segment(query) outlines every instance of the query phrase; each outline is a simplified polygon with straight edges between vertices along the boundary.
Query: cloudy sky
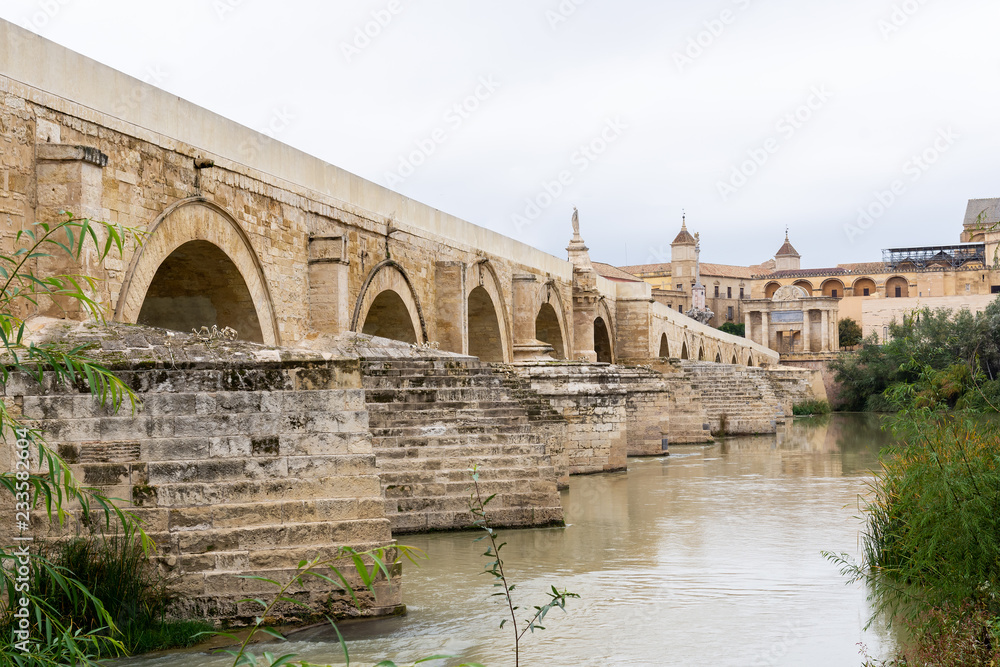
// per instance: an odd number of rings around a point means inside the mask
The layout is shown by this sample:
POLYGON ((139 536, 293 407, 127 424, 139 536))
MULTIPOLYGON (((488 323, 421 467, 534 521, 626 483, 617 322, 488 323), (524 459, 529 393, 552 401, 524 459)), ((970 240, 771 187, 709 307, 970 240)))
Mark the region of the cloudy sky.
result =
POLYGON ((666 261, 684 209, 692 231, 702 232, 704 261, 744 264, 766 260, 780 247, 786 225, 806 268, 877 259, 885 246, 957 243, 967 199, 1000 196, 997 177, 1000 52, 995 46, 1000 4, 994 0, 402 0, 345 1, 265 0, 2 0, 0 16, 77 51, 434 207, 564 256, 572 207, 579 206, 584 236, 594 259, 617 264, 666 261))

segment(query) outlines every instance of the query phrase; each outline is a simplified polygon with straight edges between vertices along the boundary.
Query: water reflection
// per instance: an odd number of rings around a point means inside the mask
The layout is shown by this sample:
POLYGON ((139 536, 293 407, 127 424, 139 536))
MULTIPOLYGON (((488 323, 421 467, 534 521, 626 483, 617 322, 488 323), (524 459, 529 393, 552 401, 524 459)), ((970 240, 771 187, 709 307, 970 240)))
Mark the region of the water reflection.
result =
MULTIPOLYGON (((877 462, 877 449, 888 440, 868 416, 835 415, 794 421, 773 437, 731 437, 707 447, 676 447, 669 458, 632 460, 627 473, 573 478, 570 490, 563 495, 568 525, 565 529, 505 531, 507 564, 526 608, 545 599, 544 590, 553 584, 581 594, 583 599, 571 602, 568 613, 554 612, 546 630, 527 638, 521 665, 860 665, 857 642, 864 642, 875 657, 892 649, 892 639, 881 627, 862 631, 869 614, 862 587, 847 586, 834 565, 822 559, 821 550, 858 552, 857 500, 877 462)), ((409 617, 345 626, 354 662, 371 664, 387 657, 401 662, 444 651, 494 667, 513 664, 508 633, 497 628, 505 610, 490 596, 492 580, 481 575, 483 543, 473 543, 474 534, 408 536, 403 542, 427 550, 432 560, 418 570, 407 567, 403 595, 410 609, 409 617)), ((312 662, 336 662, 339 653, 328 630, 301 632, 289 648, 312 662)), ((227 664, 202 655, 187 655, 128 663, 177 667, 227 664)))

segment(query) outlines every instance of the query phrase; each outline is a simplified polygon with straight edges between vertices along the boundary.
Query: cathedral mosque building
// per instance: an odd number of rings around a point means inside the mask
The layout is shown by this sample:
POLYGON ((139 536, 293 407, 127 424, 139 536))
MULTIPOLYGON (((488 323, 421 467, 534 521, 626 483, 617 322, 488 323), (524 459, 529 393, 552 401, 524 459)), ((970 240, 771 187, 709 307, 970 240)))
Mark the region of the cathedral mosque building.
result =
MULTIPOLYGON (((773 258, 757 265, 739 266, 698 262, 697 237, 689 232, 685 220, 671 246, 671 262, 665 263, 615 267, 594 264, 598 271, 612 280, 639 279, 651 284, 654 299, 682 313, 692 307, 692 291, 700 267, 700 280, 706 291, 707 306, 714 314, 709 323, 717 328, 725 323, 748 324, 747 335, 758 339, 760 326, 759 304, 774 298, 780 288, 793 285, 803 291, 783 291, 781 297, 793 292, 807 298, 835 299, 834 319, 852 318, 861 325, 865 336, 876 333, 884 340, 892 320, 900 321, 907 313, 926 307, 982 311, 1000 292, 1000 198, 969 200, 959 244, 885 249, 881 262, 847 263, 827 268, 801 268, 801 256, 787 236, 773 258)), ((803 347, 806 343, 774 338, 773 333, 767 344, 783 354, 808 353, 820 351, 803 347)))

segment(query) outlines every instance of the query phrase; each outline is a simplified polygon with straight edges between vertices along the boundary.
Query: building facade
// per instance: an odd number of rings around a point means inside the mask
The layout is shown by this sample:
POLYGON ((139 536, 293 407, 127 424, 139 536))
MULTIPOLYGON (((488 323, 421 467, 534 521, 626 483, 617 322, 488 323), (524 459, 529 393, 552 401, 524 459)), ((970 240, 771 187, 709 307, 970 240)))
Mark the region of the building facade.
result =
MULTIPOLYGON (((800 255, 787 236, 773 258, 757 265, 739 266, 704 263, 700 265, 702 280, 707 289, 708 304, 715 314, 710 324, 717 327, 726 322, 744 323, 752 310, 754 322, 759 322, 760 310, 751 308, 749 302, 771 300, 782 287, 792 286, 802 289, 806 298, 834 300, 838 318, 852 318, 860 324, 866 336, 874 333, 884 340, 892 320, 901 321, 905 314, 926 307, 982 311, 1000 292, 1000 199, 970 199, 958 244, 886 249, 881 262, 847 263, 825 268, 803 268, 800 255)), ((683 313, 689 308, 694 277, 694 249, 696 241, 683 220, 681 229, 671 245, 671 262, 621 267, 623 271, 651 284, 655 300, 683 313)), ((778 351, 793 344, 784 337, 780 343, 771 338, 769 347, 778 351)))

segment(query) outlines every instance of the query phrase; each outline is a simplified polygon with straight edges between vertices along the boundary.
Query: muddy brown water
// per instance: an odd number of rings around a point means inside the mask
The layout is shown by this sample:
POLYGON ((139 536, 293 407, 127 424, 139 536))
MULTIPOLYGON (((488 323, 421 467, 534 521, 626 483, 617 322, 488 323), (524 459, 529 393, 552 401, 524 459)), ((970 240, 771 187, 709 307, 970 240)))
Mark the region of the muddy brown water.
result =
MULTIPOLYGON (((733 437, 705 447, 673 447, 669 457, 630 460, 628 473, 575 477, 563 497, 568 526, 560 529, 502 531, 507 570, 516 587, 519 623, 552 585, 580 594, 562 611, 551 612, 542 631, 524 636, 521 649, 521 666, 586 665, 841 666, 861 664, 860 644, 874 657, 887 657, 895 647, 892 633, 879 621, 864 631, 870 613, 863 585, 849 585, 821 551, 860 553, 858 496, 866 491, 879 447, 888 440, 870 415, 835 415, 824 418, 797 419, 775 436, 733 437)), ((405 536, 399 542, 424 549, 431 558, 419 568, 405 567, 404 600, 410 610, 407 617, 344 625, 353 664, 368 666, 387 658, 404 665, 433 654, 451 654, 458 658, 422 664, 434 667, 475 660, 491 667, 514 665, 510 627, 498 628, 506 610, 492 594, 492 578, 482 574, 484 544, 472 533, 405 536)), ((343 654, 329 628, 299 632, 287 645, 270 647, 280 653, 293 652, 312 663, 343 665, 343 654)), ((132 667, 220 667, 232 663, 221 656, 185 653, 118 663, 132 667)))

